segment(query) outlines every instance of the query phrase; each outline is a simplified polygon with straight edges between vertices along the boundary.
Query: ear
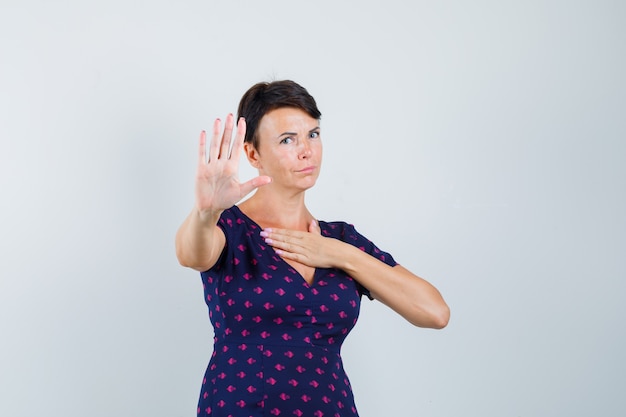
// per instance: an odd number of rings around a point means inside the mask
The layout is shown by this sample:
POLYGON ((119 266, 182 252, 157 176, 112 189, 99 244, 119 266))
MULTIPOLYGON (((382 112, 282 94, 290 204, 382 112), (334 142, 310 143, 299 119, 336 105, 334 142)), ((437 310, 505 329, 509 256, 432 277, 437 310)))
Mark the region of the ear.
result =
POLYGON ((261 167, 259 156, 259 154, 255 147, 250 143, 245 141, 244 146, 244 151, 249 162, 252 166, 258 169, 262 168, 261 167))

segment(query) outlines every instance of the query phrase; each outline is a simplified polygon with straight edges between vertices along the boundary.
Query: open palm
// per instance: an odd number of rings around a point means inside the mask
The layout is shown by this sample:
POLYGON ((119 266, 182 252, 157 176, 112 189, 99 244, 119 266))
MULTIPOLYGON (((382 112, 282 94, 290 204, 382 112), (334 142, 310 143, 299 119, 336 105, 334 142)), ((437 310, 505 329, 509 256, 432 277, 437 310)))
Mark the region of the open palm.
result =
POLYGON ((231 207, 253 190, 258 187, 268 183, 272 180, 266 176, 260 176, 240 184, 238 177, 238 169, 240 156, 245 136, 246 128, 245 120, 241 117, 237 124, 237 130, 234 142, 231 150, 231 144, 234 124, 233 115, 229 114, 226 119, 225 127, 222 134, 221 129, 221 119, 214 121, 213 134, 210 145, 208 158, 206 150, 206 132, 202 132, 200 136, 198 165, 197 169, 195 190, 197 207, 201 212, 210 211, 222 211, 231 207))

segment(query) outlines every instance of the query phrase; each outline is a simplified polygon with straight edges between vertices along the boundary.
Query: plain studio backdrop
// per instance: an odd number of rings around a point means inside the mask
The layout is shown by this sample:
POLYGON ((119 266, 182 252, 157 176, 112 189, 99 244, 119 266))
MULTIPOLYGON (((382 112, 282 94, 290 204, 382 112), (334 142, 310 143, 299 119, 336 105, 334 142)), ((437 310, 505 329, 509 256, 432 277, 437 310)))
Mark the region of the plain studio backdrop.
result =
MULTIPOLYGON (((198 132, 235 110, 240 96, 254 82, 290 78, 307 87, 321 108, 325 159, 321 177, 306 199, 319 219, 348 221, 398 261, 439 288, 452 308, 451 324, 443 331, 416 329, 380 303, 364 300, 360 320, 342 352, 362 417, 399 416, 465 417, 622 416, 626 414, 626 220, 626 5, 619 1, 316 1, 42 1, 2 0, 0 11, 0 415, 8 417, 48 416, 71 417, 186 417, 195 415, 197 398, 212 346, 212 333, 198 273, 178 265, 174 252, 174 233, 192 206, 198 132)), ((240 178, 248 180, 255 172, 242 160, 240 178)))

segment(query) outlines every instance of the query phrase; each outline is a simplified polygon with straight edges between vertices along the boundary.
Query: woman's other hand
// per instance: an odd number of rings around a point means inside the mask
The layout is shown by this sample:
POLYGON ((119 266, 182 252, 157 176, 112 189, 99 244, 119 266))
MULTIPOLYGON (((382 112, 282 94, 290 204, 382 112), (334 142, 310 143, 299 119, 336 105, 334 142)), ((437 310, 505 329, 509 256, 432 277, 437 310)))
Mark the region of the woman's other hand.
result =
POLYGON ((279 229, 264 229, 261 233, 267 243, 274 248, 281 257, 313 267, 332 267, 344 270, 349 275, 370 291, 371 296, 387 305, 415 326, 440 329, 447 325, 450 315, 450 310, 437 289, 428 282, 399 265, 391 267, 357 248, 339 240, 321 236, 318 224, 314 221, 307 232, 279 229))
POLYGON ((267 228, 260 232, 266 243, 273 247, 276 252, 282 257, 312 267, 321 268, 340 267, 338 260, 341 258, 341 247, 347 244, 339 240, 322 236, 320 227, 315 220, 312 220, 308 228, 308 232, 284 229, 267 228))

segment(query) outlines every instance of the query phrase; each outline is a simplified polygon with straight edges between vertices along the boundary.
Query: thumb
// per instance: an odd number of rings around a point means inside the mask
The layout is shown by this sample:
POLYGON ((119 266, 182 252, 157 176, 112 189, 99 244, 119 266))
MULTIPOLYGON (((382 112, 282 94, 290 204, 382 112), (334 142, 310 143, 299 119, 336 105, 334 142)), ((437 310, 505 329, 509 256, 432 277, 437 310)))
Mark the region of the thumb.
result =
POLYGON ((257 188, 270 183, 272 181, 271 177, 267 176, 259 176, 252 179, 242 184, 241 185, 241 191, 242 197, 248 194, 257 188))

